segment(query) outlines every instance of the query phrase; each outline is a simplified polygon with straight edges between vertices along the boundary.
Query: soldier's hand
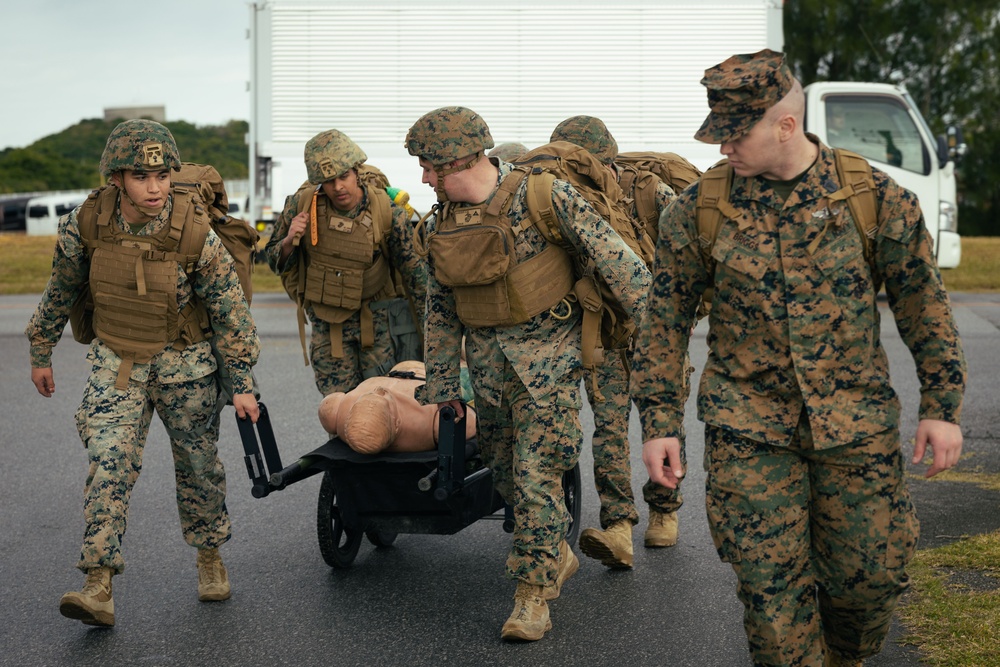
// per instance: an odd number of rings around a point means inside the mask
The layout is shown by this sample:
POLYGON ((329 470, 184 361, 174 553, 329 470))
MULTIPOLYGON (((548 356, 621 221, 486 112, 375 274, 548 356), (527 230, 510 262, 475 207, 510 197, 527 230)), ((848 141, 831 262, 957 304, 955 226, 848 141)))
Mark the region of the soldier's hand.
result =
POLYGON ((461 401, 457 399, 439 403, 437 404, 439 412, 445 406, 453 408, 456 414, 456 421, 461 420, 464 416, 465 412, 462 405, 461 401))
POLYGON ((259 408, 256 399, 252 393, 235 394, 233 400, 233 404, 238 416, 242 419, 248 417, 251 419, 252 423, 257 423, 259 416, 259 408))
POLYGON ((679 438, 655 438, 644 442, 642 458, 647 470, 650 480, 667 488, 676 489, 685 473, 682 465, 680 456, 681 446, 679 438))
POLYGON ((304 234, 310 219, 310 213, 305 211, 296 215, 290 222, 288 232, 285 238, 286 244, 294 245, 304 234))
POLYGON ((31 368, 31 379, 37 390, 43 397, 50 397, 54 394, 55 388, 52 367, 45 368, 31 368))
POLYGON ((925 472, 925 477, 929 478, 944 470, 948 469, 956 465, 960 458, 963 439, 960 427, 956 424, 940 420, 922 419, 918 424, 915 441, 914 455, 912 462, 916 464, 923 460, 927 445, 931 447, 933 454, 933 461, 931 467, 925 472))

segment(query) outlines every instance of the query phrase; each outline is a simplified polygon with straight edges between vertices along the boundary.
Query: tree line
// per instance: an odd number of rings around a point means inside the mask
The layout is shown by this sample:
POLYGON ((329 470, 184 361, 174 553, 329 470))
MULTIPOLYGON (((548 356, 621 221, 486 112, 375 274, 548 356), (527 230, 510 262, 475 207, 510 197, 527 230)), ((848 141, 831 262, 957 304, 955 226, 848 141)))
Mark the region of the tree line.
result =
MULTIPOLYGON (((101 186, 99 163, 108 135, 121 120, 87 119, 56 134, 47 136, 24 148, 8 148, 0 151, 0 193, 87 189, 101 186)), ((234 119, 223 126, 199 126, 183 121, 165 122, 180 148, 182 161, 211 163, 225 179, 247 179, 248 152, 245 140, 248 129, 248 122, 234 119)))
POLYGON ((959 233, 966 235, 1000 235, 1000 125, 997 121, 1000 107, 1000 0, 860 0, 856 2, 831 2, 827 0, 787 0, 783 9, 785 47, 790 63, 803 85, 824 80, 903 82, 936 135, 943 133, 950 122, 961 126, 969 149, 958 169, 959 207, 959 233))
MULTIPOLYGON (((785 47, 790 63, 803 85, 822 80, 904 82, 935 134, 941 134, 951 122, 962 127, 969 150, 958 168, 959 232, 966 235, 1000 235, 1000 125, 997 121, 1000 105, 1000 0, 859 0, 855 2, 831 2, 827 0, 787 0, 783 9, 785 47)), ((118 121, 86 120, 25 147, 0 150, 0 192, 94 188, 100 184, 98 163, 106 138, 118 121)), ((246 121, 234 121, 222 126, 197 127, 184 121, 168 122, 186 161, 209 162, 227 179, 247 179, 246 121)))

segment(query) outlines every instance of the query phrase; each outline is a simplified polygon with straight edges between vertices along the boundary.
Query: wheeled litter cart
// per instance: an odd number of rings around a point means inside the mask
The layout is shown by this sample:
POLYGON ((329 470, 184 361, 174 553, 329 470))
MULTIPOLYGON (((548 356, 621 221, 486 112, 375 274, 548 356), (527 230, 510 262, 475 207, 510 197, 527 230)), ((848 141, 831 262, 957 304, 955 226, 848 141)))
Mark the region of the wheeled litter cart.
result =
MULTIPOLYGON (((317 531, 321 555, 332 568, 347 568, 355 561, 363 536, 378 548, 392 545, 399 534, 453 534, 481 519, 503 520, 503 529, 509 533, 514 529, 513 511, 493 488, 492 471, 482 463, 474 440, 466 441, 464 421, 456 420, 456 412, 448 406, 439 411, 439 437, 436 451, 361 455, 336 436, 287 467, 283 468, 266 406, 259 402, 260 416, 255 426, 247 419, 237 419, 254 498, 261 498, 314 475, 323 474, 317 506, 317 531)), ((578 535, 581 507, 581 472, 578 464, 563 475, 563 487, 571 523, 566 539, 572 544, 578 535)))

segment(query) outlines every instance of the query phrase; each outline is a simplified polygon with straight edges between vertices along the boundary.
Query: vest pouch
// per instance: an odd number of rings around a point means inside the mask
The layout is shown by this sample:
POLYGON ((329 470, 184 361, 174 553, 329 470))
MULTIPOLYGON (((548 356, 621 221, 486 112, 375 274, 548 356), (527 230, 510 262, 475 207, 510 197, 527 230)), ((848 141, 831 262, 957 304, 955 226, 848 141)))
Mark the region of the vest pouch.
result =
POLYGON ((307 301, 333 307, 342 308, 353 311, 361 307, 364 278, 364 271, 360 269, 327 267, 315 262, 306 268, 306 284, 305 297, 307 301))
POLYGON ((432 236, 429 242, 429 251, 434 262, 435 276, 441 284, 449 287, 487 285, 495 282, 505 275, 511 263, 510 253, 512 249, 506 233, 497 227, 487 226, 476 226, 440 232, 432 236))
POLYGON ((465 325, 471 327, 494 326, 510 326, 523 323, 558 304, 573 289, 572 257, 556 245, 549 245, 539 254, 513 267, 507 275, 488 285, 461 286, 453 288, 458 316, 465 325))
POLYGON ((93 320, 94 329, 98 337, 117 354, 124 357, 127 353, 134 352, 136 362, 145 363, 174 340, 169 335, 170 322, 168 316, 169 310, 166 295, 148 295, 144 298, 106 293, 95 293, 94 298, 95 308, 93 320))

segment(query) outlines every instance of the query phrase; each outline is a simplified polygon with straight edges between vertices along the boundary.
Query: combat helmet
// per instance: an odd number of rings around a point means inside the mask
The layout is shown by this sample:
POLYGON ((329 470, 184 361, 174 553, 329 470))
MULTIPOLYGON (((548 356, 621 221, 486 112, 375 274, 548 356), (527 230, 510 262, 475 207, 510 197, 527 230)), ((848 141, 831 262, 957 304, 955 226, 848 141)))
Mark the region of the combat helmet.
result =
POLYGON ((304 158, 309 182, 315 185, 319 185, 337 177, 365 162, 367 157, 363 150, 345 134, 335 129, 331 129, 317 134, 306 143, 304 150, 304 158))
POLYGON ((437 176, 435 191, 440 202, 448 201, 444 183, 444 176, 471 168, 477 164, 484 151, 493 147, 494 142, 487 125, 480 115, 468 108, 459 106, 450 106, 436 109, 423 115, 409 128, 404 145, 410 155, 425 159, 432 164, 437 176), (476 157, 458 166, 448 167, 450 163, 469 156, 476 157))
POLYGON ((602 120, 595 117, 583 115, 578 115, 566 119, 557 125, 550 137, 550 141, 565 141, 582 147, 599 159, 602 163, 610 165, 618 155, 618 144, 602 120))
POLYGON ((176 143, 168 128, 158 122, 146 119, 134 119, 124 121, 115 127, 108 137, 100 162, 100 173, 106 177, 123 170, 146 172, 160 171, 164 169, 180 170, 181 163, 176 143))
POLYGON ((431 111, 419 118, 409 130, 406 137, 405 146, 410 155, 424 158, 436 167, 493 148, 494 142, 488 127, 480 115, 468 108, 457 106, 449 106, 431 111))

